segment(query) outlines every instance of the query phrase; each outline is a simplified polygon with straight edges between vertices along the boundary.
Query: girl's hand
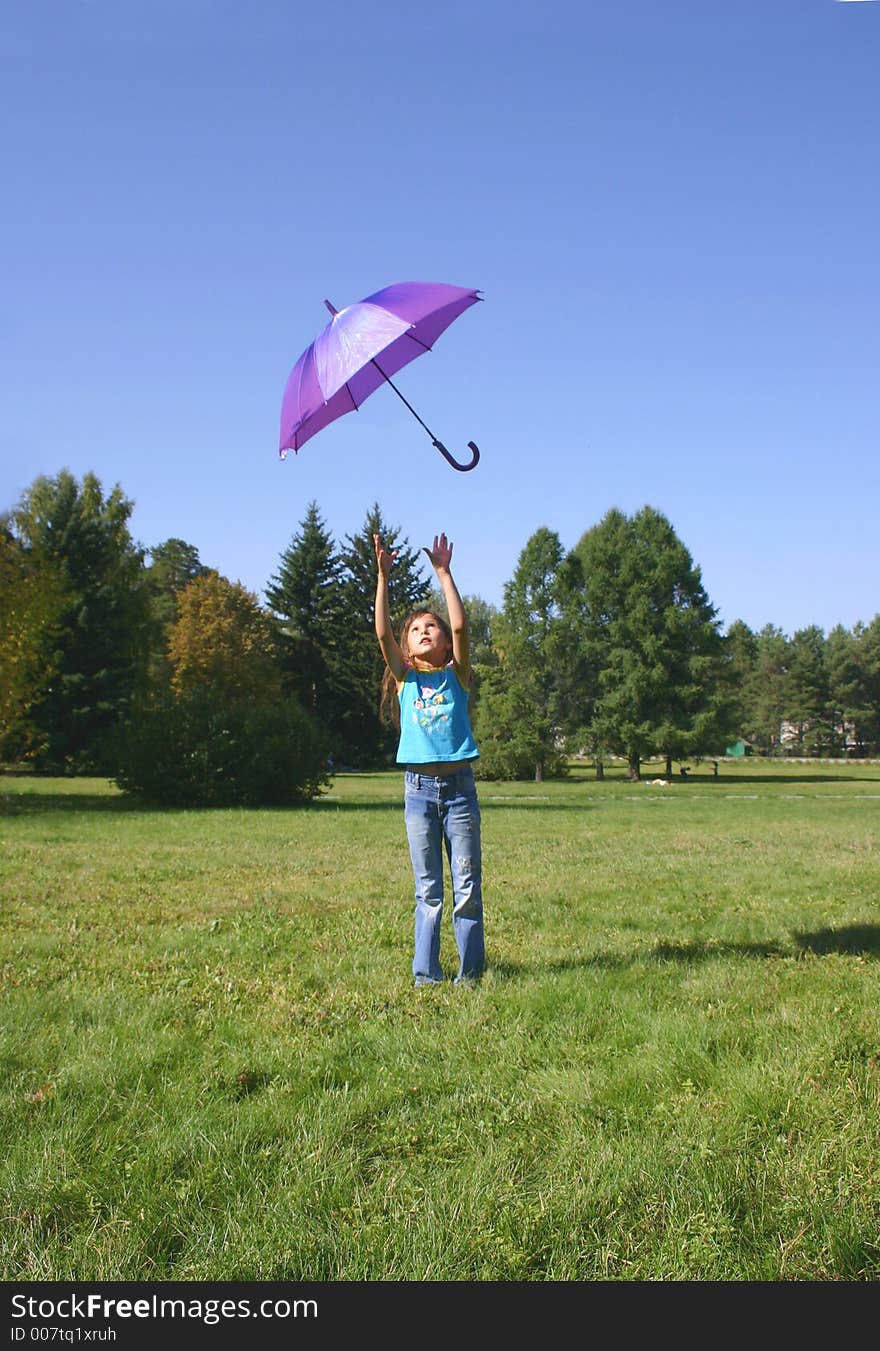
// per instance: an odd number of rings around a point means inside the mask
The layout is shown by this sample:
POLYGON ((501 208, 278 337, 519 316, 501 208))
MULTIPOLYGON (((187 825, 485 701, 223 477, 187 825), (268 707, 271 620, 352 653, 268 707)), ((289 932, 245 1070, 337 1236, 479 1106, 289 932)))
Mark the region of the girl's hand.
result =
POLYGON ((373 539, 376 556, 377 564, 380 574, 387 580, 390 574, 391 568, 398 555, 399 550, 386 550, 378 533, 374 534, 373 539))
POLYGON ((441 533, 439 537, 435 535, 432 549, 425 547, 424 551, 435 569, 450 569, 453 547, 452 543, 447 541, 446 533, 441 533))

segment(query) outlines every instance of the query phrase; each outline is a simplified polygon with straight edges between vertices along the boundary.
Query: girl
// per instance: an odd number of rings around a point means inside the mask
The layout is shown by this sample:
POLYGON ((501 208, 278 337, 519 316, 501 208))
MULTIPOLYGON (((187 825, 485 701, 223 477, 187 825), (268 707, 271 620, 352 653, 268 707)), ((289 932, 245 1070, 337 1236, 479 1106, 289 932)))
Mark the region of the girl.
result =
POLYGON ((393 634, 388 609, 388 577, 398 551, 386 550, 379 535, 373 535, 378 569, 374 627, 387 666, 386 679, 394 682, 400 714, 400 735, 396 760, 405 766, 405 822, 415 882, 415 942, 413 971, 416 987, 441 982, 440 944, 443 903, 443 852, 449 858, 453 895, 453 930, 459 956, 456 983, 477 981, 485 964, 482 894, 480 815, 471 761, 479 757, 468 715, 468 688, 471 677, 467 620, 462 601, 450 570, 452 547, 443 533, 425 551, 435 571, 448 610, 449 623, 430 610, 415 610, 403 624, 399 642, 393 634))

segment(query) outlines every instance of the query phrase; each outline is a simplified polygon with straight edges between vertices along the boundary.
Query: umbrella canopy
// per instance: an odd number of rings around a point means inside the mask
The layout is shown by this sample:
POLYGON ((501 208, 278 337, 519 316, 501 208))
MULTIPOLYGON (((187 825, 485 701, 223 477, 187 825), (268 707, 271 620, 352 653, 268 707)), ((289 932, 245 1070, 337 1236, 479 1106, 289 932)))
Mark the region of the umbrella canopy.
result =
POLYGON ((338 312, 328 300, 324 302, 333 318, 299 358, 288 378, 282 402, 279 454, 283 460, 291 448, 296 453, 310 438, 335 419, 358 408, 381 384, 388 383, 421 424, 446 459, 457 469, 468 470, 475 466, 480 454, 473 442, 468 443, 474 455, 470 464, 461 464, 450 455, 391 381, 390 376, 427 351, 456 318, 482 298, 478 291, 439 283, 405 282, 393 284, 338 312))

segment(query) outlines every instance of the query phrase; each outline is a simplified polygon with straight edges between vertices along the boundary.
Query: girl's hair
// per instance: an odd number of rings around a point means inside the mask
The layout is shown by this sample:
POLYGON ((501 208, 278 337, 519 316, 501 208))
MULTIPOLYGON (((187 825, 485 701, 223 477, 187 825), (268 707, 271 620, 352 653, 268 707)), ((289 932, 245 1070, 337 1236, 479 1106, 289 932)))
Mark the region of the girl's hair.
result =
MULTIPOLYGON (((452 659, 453 642, 452 631, 448 622, 443 616, 428 608, 422 607, 410 612, 401 625, 398 637, 399 645, 407 664, 411 664, 408 641, 410 628, 416 619, 426 615, 434 618, 442 630, 448 642, 448 659, 452 659)), ((399 731, 399 703, 397 697, 397 682, 391 670, 386 666, 382 684, 380 708, 380 715, 383 721, 390 721, 399 731)))

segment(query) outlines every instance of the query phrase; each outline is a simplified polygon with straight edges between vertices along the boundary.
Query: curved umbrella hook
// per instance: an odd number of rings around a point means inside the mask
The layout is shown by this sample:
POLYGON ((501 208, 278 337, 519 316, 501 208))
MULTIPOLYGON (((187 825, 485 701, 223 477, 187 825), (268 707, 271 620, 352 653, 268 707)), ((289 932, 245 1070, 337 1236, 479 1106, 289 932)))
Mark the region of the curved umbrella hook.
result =
POLYGON ((481 454, 473 441, 468 442, 468 446, 472 453, 472 457, 469 463, 462 463, 456 460, 443 444, 436 438, 431 430, 375 359, 373 358, 372 363, 386 382, 405 405, 431 438, 433 444, 453 468, 461 472, 467 472, 476 467, 481 454))
POLYGON ((473 441, 469 441, 467 444, 472 453, 472 457, 469 463, 459 463, 439 440, 434 439, 433 444, 453 468, 462 472, 467 472, 475 468, 479 461, 480 455, 479 449, 473 441))

